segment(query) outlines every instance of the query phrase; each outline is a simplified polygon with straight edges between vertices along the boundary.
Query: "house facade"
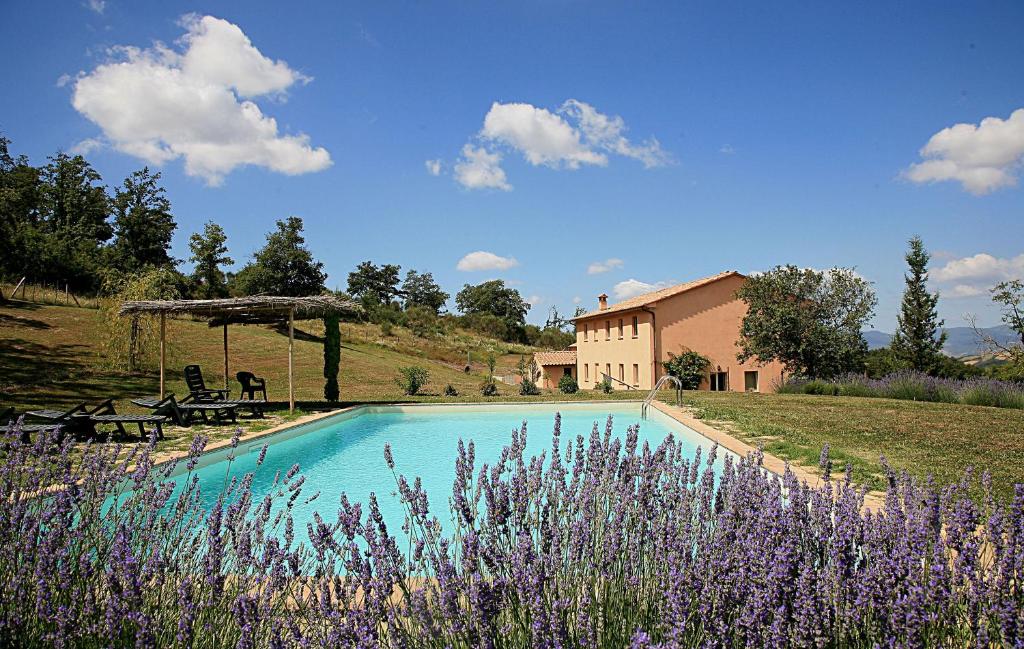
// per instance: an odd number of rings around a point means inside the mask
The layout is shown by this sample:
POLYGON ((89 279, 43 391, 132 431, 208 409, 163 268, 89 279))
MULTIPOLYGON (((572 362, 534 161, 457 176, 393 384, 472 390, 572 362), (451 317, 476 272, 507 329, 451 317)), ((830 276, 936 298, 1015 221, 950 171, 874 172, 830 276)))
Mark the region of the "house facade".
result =
MULTIPOLYGON (((734 270, 716 275, 652 292, 609 305, 605 294, 600 296, 598 309, 576 317, 575 374, 581 389, 594 389, 608 375, 615 389, 649 391, 665 373, 662 363, 673 355, 691 349, 710 359, 710 366, 700 389, 730 391, 772 391, 783 380, 783 366, 777 362, 759 364, 752 360, 742 364, 737 360, 739 332, 747 306, 734 295, 747 278, 734 270)), ((538 364, 546 387, 555 387, 567 363, 569 351, 557 352, 559 365, 543 365, 556 359, 538 358, 538 364)))

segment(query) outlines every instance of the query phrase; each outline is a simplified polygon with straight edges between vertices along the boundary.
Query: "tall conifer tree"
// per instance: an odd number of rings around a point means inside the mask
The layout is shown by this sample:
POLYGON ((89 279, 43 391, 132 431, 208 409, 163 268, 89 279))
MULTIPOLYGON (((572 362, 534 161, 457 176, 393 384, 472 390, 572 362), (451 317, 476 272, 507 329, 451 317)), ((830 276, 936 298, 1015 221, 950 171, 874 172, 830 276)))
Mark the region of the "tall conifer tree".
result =
POLYGON ((941 351, 948 335, 941 329, 944 321, 939 319, 937 311, 938 293, 930 293, 927 288, 929 254, 924 248, 922 240, 916 236, 909 241, 910 247, 905 257, 910 270, 905 276, 906 285, 898 318, 898 327, 891 344, 891 348, 899 360, 913 369, 924 372, 934 373, 941 361, 941 351))

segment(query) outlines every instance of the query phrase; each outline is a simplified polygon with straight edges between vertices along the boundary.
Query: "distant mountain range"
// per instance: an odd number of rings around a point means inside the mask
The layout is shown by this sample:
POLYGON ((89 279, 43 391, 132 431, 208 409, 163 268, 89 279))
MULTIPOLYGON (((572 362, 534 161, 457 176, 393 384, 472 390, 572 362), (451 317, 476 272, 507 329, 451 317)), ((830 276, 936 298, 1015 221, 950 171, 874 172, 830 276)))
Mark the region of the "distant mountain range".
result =
MULTIPOLYGON (((956 357, 979 355, 986 351, 977 334, 971 327, 961 326, 963 327, 950 327, 945 330, 948 335, 944 350, 946 354, 956 357)), ((993 327, 980 329, 980 331, 990 336, 1001 343, 1008 345, 1016 342, 1018 338, 1010 327, 1005 325, 1001 325, 993 327)), ((888 346, 892 338, 892 334, 876 330, 864 330, 863 335, 871 350, 888 346)))

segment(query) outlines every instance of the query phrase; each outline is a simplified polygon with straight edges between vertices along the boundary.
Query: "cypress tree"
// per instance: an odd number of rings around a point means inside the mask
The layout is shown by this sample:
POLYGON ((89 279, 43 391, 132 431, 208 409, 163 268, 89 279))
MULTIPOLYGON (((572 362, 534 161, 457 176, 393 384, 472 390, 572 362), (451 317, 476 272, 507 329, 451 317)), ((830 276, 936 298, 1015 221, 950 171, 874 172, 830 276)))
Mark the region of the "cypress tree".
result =
POLYGON ((330 402, 336 402, 339 397, 338 377, 340 361, 340 338, 339 315, 332 314, 324 317, 325 332, 324 341, 324 375, 325 379, 324 394, 325 399, 330 402))
POLYGON ((941 328, 945 321, 939 319, 937 311, 938 293, 929 293, 926 285, 928 277, 927 267, 930 256, 924 248, 922 240, 916 236, 909 241, 910 247, 905 257, 910 271, 905 276, 906 285, 898 318, 898 327, 891 344, 891 349, 900 361, 915 370, 931 373, 937 369, 941 360, 941 351, 948 335, 941 328))

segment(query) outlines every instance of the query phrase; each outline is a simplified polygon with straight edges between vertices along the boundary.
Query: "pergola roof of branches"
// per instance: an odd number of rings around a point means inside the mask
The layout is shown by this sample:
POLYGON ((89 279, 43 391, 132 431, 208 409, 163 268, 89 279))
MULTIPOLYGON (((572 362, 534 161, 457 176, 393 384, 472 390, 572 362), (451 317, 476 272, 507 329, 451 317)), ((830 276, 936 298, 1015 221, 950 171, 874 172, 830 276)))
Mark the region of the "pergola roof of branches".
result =
POLYGON ((272 324, 287 321, 289 338, 288 345, 288 382, 289 408, 294 412, 295 404, 293 369, 294 320, 319 319, 329 315, 350 316, 362 313, 362 307, 352 300, 331 295, 294 297, 258 295, 245 297, 203 300, 145 300, 124 302, 119 311, 121 315, 156 315, 160 317, 160 393, 162 398, 165 393, 166 334, 165 319, 167 315, 186 315, 208 320, 211 327, 222 326, 224 355, 223 364, 224 387, 228 389, 229 373, 228 344, 228 324, 272 324))
POLYGON ((139 314, 169 314, 188 315, 209 320, 210 327, 228 324, 263 324, 280 322, 283 316, 293 312, 294 319, 303 320, 318 319, 328 315, 348 316, 360 314, 363 308, 352 300, 331 295, 292 297, 259 295, 244 297, 202 300, 148 300, 124 302, 119 310, 122 315, 139 314))

